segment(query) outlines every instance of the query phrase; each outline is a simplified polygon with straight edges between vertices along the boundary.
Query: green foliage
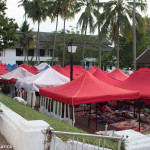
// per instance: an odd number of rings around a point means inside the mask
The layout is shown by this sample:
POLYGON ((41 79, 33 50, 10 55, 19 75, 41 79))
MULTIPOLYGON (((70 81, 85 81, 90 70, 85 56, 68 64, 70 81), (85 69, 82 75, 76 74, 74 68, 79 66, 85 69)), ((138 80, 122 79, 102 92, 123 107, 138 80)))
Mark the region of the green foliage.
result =
POLYGON ((32 29, 29 29, 29 24, 27 24, 27 21, 24 21, 21 27, 20 26, 19 38, 18 42, 20 46, 20 47, 25 53, 24 63, 28 64, 28 53, 29 49, 34 48, 32 47, 36 47, 36 39, 35 41, 36 35, 34 35, 32 29))
POLYGON ((11 18, 6 17, 5 13, 6 7, 6 2, 5 0, 1 0, 0 3, 0 50, 2 50, 9 47, 13 46, 17 40, 16 33, 16 31, 18 27, 17 22, 16 24, 14 19, 9 19, 11 18))
MULTIPOLYGON (((73 39, 77 46, 77 50, 75 54, 74 55, 74 64, 79 65, 81 64, 82 54, 83 45, 84 41, 84 35, 78 33, 80 32, 78 31, 75 32, 75 30, 73 27, 71 31, 67 30, 66 33, 66 43, 64 44, 68 45, 70 39, 73 39)), ((95 36, 87 35, 86 45, 87 45, 86 49, 85 50, 85 57, 94 58, 98 58, 98 44, 96 43, 98 39, 97 40, 97 36, 95 36)), ((59 64, 62 65, 62 59, 63 43, 63 29, 62 31, 58 31, 57 38, 57 43, 55 51, 55 57, 58 57, 59 61, 59 64)), ((68 53, 67 45, 66 47, 66 52, 65 57, 66 57, 65 61, 65 65, 69 65, 70 63, 70 54, 68 53)), ((48 47, 45 49, 49 49, 48 48, 53 49, 52 45, 53 43, 53 41, 51 41, 46 47, 48 47)), ((55 33, 54 33, 52 34, 51 35, 51 39, 54 39, 55 33)), ((106 45, 102 45, 102 49, 103 51, 103 47, 107 46, 106 45)))

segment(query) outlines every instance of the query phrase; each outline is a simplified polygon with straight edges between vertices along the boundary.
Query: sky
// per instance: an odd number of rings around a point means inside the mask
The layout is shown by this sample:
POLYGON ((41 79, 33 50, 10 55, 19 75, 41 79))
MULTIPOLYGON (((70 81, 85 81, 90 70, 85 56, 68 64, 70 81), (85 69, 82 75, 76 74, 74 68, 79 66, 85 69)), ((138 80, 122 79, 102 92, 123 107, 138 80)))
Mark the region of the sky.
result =
MULTIPOLYGON (((24 16, 24 11, 23 7, 19 7, 18 9, 18 2, 21 0, 7 0, 7 5, 6 5, 8 9, 6 11, 6 15, 10 18, 14 18, 20 27, 23 22, 24 20, 23 14, 24 16)), ((51 32, 55 31, 56 22, 54 21, 52 24, 49 18, 48 17, 46 21, 41 23, 40 28, 40 32, 51 32)), ((69 19, 66 23, 66 29, 71 30, 72 26, 73 27, 75 28, 74 30, 76 30, 76 27, 77 22, 80 16, 80 14, 77 14, 75 18, 76 19, 70 20, 69 19)), ((34 31, 37 31, 37 23, 33 24, 32 20, 28 19, 28 23, 30 24, 30 28, 33 28, 34 31)), ((63 28, 63 20, 61 18, 59 19, 58 30, 64 29, 63 28)), ((148 6, 148 14, 150 17, 150 0, 147 0, 148 6)), ((106 1, 108 0, 104 0, 102 1, 106 1)))

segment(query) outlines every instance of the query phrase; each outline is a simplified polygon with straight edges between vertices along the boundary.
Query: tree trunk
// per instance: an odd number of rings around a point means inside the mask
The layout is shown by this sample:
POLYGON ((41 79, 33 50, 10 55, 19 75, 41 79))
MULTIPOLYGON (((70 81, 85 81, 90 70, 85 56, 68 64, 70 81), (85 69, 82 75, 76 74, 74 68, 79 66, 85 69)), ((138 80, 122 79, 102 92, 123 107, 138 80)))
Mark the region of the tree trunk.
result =
POLYGON ((39 44, 39 34, 40 22, 38 20, 38 26, 37 39, 37 43, 36 56, 36 63, 38 63, 39 65, 40 61, 40 57, 39 44))
POLYGON ((27 66, 29 63, 29 59, 28 54, 29 48, 27 51, 27 66))
MULTIPOLYGON (((101 39, 100 26, 99 19, 98 21, 98 44, 99 58, 99 68, 101 68, 101 39)), ((99 10, 99 0, 98 1, 98 12, 99 10)))
POLYGON ((135 22, 135 14, 136 4, 136 0, 133 0, 133 70, 136 71, 136 35, 135 22))
POLYGON ((26 64, 26 50, 24 50, 25 54, 24 60, 24 64, 26 64))
POLYGON ((87 22, 86 25, 84 38, 84 46, 82 52, 82 68, 84 65, 84 59, 85 51, 86 43, 86 39, 87 27, 87 22))
POLYGON ((62 66, 64 69, 65 61, 65 29, 66 17, 66 13, 64 16, 64 33, 63 46, 63 59, 62 66))
POLYGON ((57 17, 56 24, 55 37, 54 44, 52 57, 52 65, 53 67, 54 57, 56 44, 57 34, 58 22, 58 14, 57 17))
POLYGON ((117 35, 116 39, 116 43, 117 55, 117 68, 119 68, 119 26, 117 24, 117 30, 116 37, 117 35))

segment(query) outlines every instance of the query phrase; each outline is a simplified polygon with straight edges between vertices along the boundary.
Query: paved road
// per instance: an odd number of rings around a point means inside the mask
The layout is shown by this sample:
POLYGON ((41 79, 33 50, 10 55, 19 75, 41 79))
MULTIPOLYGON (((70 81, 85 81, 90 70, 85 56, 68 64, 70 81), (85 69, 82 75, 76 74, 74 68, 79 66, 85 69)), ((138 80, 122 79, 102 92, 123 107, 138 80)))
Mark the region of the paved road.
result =
POLYGON ((2 135, 0 133, 0 150, 15 150, 12 148, 1 148, 4 147, 6 144, 6 146, 10 145, 8 143, 2 135))

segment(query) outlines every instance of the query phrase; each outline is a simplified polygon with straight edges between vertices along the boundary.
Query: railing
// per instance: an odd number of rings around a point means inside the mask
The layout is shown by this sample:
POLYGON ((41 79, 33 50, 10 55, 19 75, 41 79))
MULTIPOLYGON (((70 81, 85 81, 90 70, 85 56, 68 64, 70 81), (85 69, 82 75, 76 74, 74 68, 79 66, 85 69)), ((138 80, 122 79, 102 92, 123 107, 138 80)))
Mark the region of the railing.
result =
POLYGON ((55 131, 50 129, 46 129, 48 130, 42 131, 45 136, 45 142, 44 140, 45 150, 109 150, 111 149, 116 150, 120 150, 121 148, 122 141, 122 137, 107 136, 103 135, 88 134, 80 133, 65 132, 59 131, 55 131), (66 141, 66 139, 70 139, 68 140, 66 141), (66 142, 64 142, 65 140, 66 142), (60 137, 62 138, 59 138, 60 137))

